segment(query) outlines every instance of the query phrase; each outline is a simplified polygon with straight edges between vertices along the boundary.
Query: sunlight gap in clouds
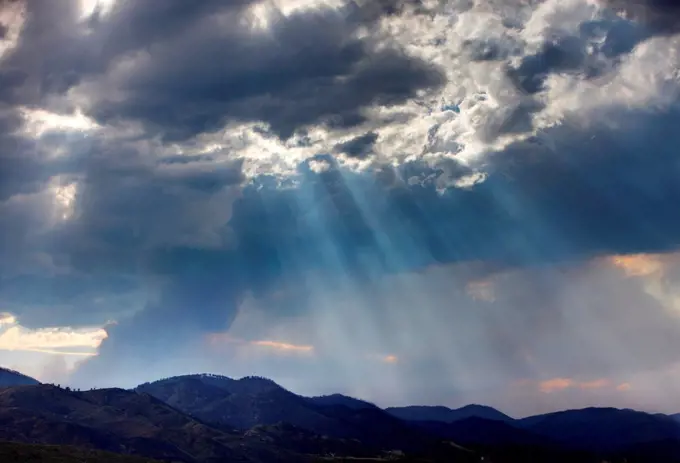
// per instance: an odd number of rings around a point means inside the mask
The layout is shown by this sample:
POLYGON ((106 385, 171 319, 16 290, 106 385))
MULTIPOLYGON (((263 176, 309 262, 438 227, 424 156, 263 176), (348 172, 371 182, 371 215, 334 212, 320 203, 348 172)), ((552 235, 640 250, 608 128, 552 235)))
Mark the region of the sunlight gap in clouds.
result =
POLYGON ((81 16, 83 18, 88 18, 98 11, 100 15, 106 15, 112 10, 115 5, 117 0, 80 0, 81 16))
POLYGON ((77 190, 77 183, 72 183, 64 186, 58 186, 54 188, 55 205, 58 214, 62 220, 67 220, 74 214, 74 202, 76 198, 77 190))
POLYGON ((94 120, 84 115, 80 110, 76 111, 72 114, 60 114, 40 109, 23 109, 22 112, 26 120, 26 122, 23 129, 27 135, 38 138, 46 133, 53 132, 81 132, 85 133, 98 128, 99 126, 94 120))

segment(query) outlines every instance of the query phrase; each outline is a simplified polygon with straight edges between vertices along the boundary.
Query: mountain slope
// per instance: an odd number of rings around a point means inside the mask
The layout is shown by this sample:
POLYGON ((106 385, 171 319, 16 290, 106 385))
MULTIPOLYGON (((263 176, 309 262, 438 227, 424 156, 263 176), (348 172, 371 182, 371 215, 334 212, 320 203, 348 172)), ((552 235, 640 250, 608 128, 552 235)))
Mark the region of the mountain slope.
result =
POLYGON ((472 404, 457 409, 453 409, 442 406, 417 406, 391 407, 384 409, 390 414, 401 419, 411 421, 437 421, 451 423, 456 421, 474 417, 490 420, 507 421, 512 421, 512 418, 491 407, 480 405, 472 404))
POLYGON ((211 375, 188 375, 170 378, 138 386, 136 390, 153 396, 182 411, 214 425, 244 430, 260 425, 272 425, 284 422, 306 429, 311 429, 320 434, 327 434, 339 437, 350 437, 351 433, 350 429, 343 429, 332 419, 320 412, 303 398, 286 390, 272 381, 263 378, 249 377, 236 380, 230 378, 211 375))
POLYGON ((241 456, 233 444, 238 438, 212 428, 191 418, 150 396, 120 389, 108 389, 85 392, 75 392, 52 386, 41 385, 37 386, 21 386, 0 390, 0 439, 60 445, 69 445, 185 462, 203 461, 213 458, 230 458, 236 461, 250 461, 241 456))
POLYGON ((36 380, 28 376, 13 370, 5 368, 0 367, 0 387, 8 387, 26 385, 34 385, 41 384, 36 380))

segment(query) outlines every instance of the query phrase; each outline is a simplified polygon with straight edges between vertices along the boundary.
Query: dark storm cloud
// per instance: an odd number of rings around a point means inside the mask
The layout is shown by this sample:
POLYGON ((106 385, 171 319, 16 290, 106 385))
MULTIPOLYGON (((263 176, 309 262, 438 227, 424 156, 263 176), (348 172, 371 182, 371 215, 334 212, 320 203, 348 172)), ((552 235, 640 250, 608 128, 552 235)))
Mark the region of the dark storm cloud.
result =
POLYGON ((343 12, 325 10, 278 18, 267 32, 257 33, 243 29, 234 18, 233 27, 228 33, 214 28, 206 28, 189 35, 183 42, 163 44, 149 62, 141 64, 134 74, 112 84, 129 97, 124 102, 104 101, 96 103, 92 112, 99 121, 123 119, 139 120, 168 139, 183 139, 202 132, 216 130, 231 120, 267 122, 280 137, 287 138, 298 128, 317 123, 334 124, 338 118, 348 121, 340 125, 350 126, 362 122, 361 109, 374 105, 389 105, 403 102, 415 95, 418 90, 436 88, 444 82, 443 75, 436 69, 395 49, 377 50, 369 40, 355 37, 358 28, 364 24, 351 21, 343 12))
POLYGON ((551 74, 568 73, 577 74, 587 79, 598 77, 611 70, 612 65, 618 64, 620 59, 632 51, 637 44, 652 36, 652 31, 615 16, 604 19, 588 21, 581 24, 577 35, 568 35, 556 38, 545 43, 538 52, 523 57, 516 67, 509 67, 508 73, 521 89, 531 94, 541 91, 545 80, 551 74))
MULTIPOLYGON (((102 122, 112 119, 141 121, 152 135, 157 132, 167 139, 183 138, 217 128, 230 119, 267 121, 281 137, 304 125, 318 123, 348 127, 363 122, 362 107, 400 103, 420 90, 442 85, 441 72, 388 46, 378 50, 373 42, 355 34, 386 15, 400 14, 406 1, 351 3, 340 11, 325 9, 275 17, 270 31, 253 31, 243 8, 254 2, 119 1, 108 15, 96 14, 85 24, 79 16, 79 1, 67 2, 26 2, 26 19, 19 42, 2 63, 0 78, 4 84, 0 97, 8 104, 2 120, 2 199, 7 221, 2 257, 8 265, 2 278, 3 304, 20 315, 26 324, 77 324, 102 316, 117 318, 110 304, 95 303, 95 298, 114 299, 116 294, 151 293, 158 297, 128 299, 125 313, 142 306, 142 312, 112 330, 103 352, 116 352, 124 345, 143 347, 150 337, 138 335, 162 319, 173 324, 186 334, 227 328, 248 285, 258 287, 257 274, 268 269, 254 269, 241 259, 249 257, 230 248, 240 245, 227 226, 236 186, 242 181, 239 163, 229 162, 216 167, 209 156, 153 158, 132 141, 108 142, 103 138, 59 140, 45 134, 39 141, 15 134, 22 124, 17 105, 33 108, 48 104, 56 111, 73 109, 53 98, 92 80, 106 85, 93 95, 92 113, 102 122), (44 186, 57 175, 70 176, 79 183, 70 219, 50 225, 46 211, 55 200, 44 186), (36 268, 10 267, 10 254, 20 260, 31 248, 38 254, 42 272, 58 272, 58 277, 31 274, 36 268), (121 59, 140 59, 139 52, 153 47, 152 59, 136 62, 133 74, 105 79, 121 59), (99 101, 96 97, 125 92, 125 101, 99 101), (61 149, 70 148, 64 157, 49 156, 47 148, 61 149), (48 306, 74 308, 50 314, 48 306), (88 306, 88 318, 74 312, 88 306), (19 192, 34 195, 18 201, 19 192), (237 263, 247 267, 235 272, 237 263)), ((188 338, 175 334, 178 343, 188 338)))
POLYGON ((92 77, 108 72, 111 77, 92 91, 89 112, 101 123, 125 120, 140 121, 150 132, 157 133, 167 140, 182 140, 207 131, 216 131, 230 121, 265 121, 281 137, 289 137, 297 128, 320 123, 350 126, 363 122, 362 110, 373 105, 389 105, 406 101, 419 91, 436 88, 443 84, 444 76, 439 70, 390 46, 378 48, 372 39, 357 35, 362 28, 370 27, 383 16, 399 14, 410 2, 390 0, 379 2, 350 2, 342 9, 320 8, 295 13, 288 16, 272 11, 270 28, 257 30, 253 24, 254 18, 247 8, 255 0, 188 2, 177 1, 117 2, 110 14, 97 15, 86 25, 79 16, 78 2, 73 0, 67 3, 29 2, 26 23, 18 46, 3 66, 0 78, 13 84, 4 92, 13 102, 36 103, 54 94, 61 94, 92 77), (131 72, 113 72, 122 59, 132 60, 131 72))
POLYGON ((369 132, 365 134, 354 138, 348 141, 339 144, 335 146, 336 153, 337 152, 343 153, 350 157, 363 159, 370 155, 373 151, 373 147, 379 136, 376 132, 369 132))

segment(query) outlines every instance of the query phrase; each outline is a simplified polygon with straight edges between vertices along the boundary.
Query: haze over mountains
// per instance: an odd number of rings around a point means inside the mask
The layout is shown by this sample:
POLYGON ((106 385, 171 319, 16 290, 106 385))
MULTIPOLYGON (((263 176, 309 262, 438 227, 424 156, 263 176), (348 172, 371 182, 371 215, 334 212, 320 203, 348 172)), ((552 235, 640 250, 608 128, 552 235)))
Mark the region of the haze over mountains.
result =
POLYGON ((34 443, 37 456, 51 443, 186 463, 363 460, 621 463, 677 460, 679 417, 636 410, 680 412, 680 13, 676 0, 0 0, 0 364, 15 367, 48 385, 11 371, 0 371, 0 437, 11 440, 1 455, 34 443), (241 379, 215 375, 177 375, 187 372, 216 372, 241 379), (420 406, 456 403, 459 409, 420 406), (617 408, 582 408, 603 403, 617 408))
POLYGON ((0 0, 0 364, 15 365, 43 380, 86 387, 128 386, 189 371, 210 371, 239 376, 257 372, 306 395, 343 390, 380 404, 491 403, 515 417, 608 401, 622 408, 674 409, 680 377, 678 302, 680 283, 679 157, 680 133, 680 14, 669 0, 0 0))
POLYGON ((218 375, 201 374, 172 377, 141 385, 133 390, 111 389, 76 391, 51 385, 26 385, 25 377, 15 374, 16 382, 0 389, 0 439, 23 442, 73 446, 189 463, 225 461, 261 462, 327 461, 344 457, 388 459, 409 461, 474 462, 484 457, 496 462, 549 462, 598 463, 603 460, 654 463, 680 461, 680 422, 676 416, 607 408, 589 408, 514 419, 490 407, 475 405, 458 408, 411 406, 382 409, 368 402, 338 394, 316 397, 302 397, 265 378, 247 377, 238 380, 218 375))

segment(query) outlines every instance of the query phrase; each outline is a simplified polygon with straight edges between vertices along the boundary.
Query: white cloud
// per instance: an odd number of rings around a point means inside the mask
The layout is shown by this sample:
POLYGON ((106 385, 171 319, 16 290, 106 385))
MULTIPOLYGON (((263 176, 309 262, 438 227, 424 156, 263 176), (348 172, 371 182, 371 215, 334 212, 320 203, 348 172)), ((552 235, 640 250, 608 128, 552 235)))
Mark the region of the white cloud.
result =
POLYGON ((76 329, 65 327, 30 329, 21 326, 17 318, 10 314, 2 314, 0 321, 0 350, 37 352, 60 355, 89 356, 96 355, 96 350, 107 335, 106 331, 101 328, 86 328, 76 329))

